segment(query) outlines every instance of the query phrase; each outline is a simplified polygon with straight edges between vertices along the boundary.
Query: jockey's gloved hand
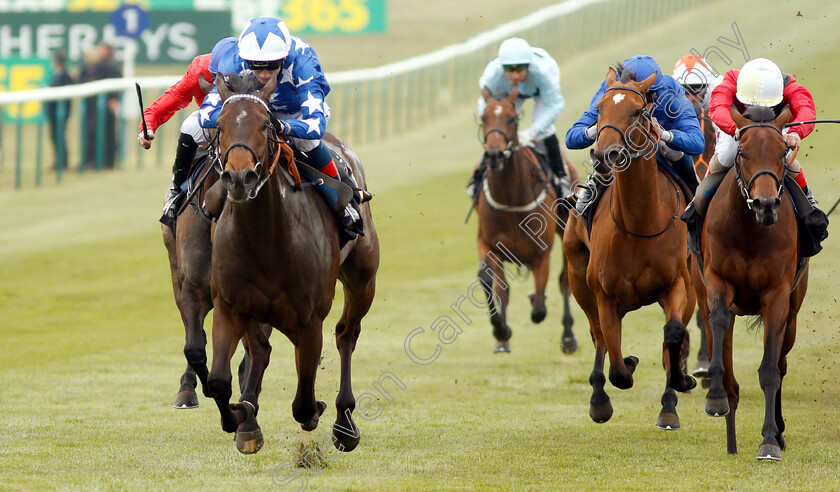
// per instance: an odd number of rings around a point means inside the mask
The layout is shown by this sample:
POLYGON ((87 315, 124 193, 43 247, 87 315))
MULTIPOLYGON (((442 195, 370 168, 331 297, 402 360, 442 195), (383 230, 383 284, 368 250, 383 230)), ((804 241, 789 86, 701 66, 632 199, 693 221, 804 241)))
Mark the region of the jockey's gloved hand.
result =
POLYGON ((680 151, 672 149, 666 144, 664 140, 660 140, 658 143, 659 152, 669 160, 672 161, 678 161, 683 157, 684 153, 680 151))
POLYGON ((595 140, 597 136, 597 124, 592 124, 594 125, 588 126, 584 132, 585 136, 591 140, 595 140))
POLYGON ((278 135, 286 136, 289 129, 289 125, 284 122, 280 120, 272 113, 270 115, 270 120, 276 131, 278 135))
POLYGON ((527 147, 532 147, 534 142, 533 141, 533 137, 531 132, 527 130, 518 132, 518 138, 520 146, 527 147))

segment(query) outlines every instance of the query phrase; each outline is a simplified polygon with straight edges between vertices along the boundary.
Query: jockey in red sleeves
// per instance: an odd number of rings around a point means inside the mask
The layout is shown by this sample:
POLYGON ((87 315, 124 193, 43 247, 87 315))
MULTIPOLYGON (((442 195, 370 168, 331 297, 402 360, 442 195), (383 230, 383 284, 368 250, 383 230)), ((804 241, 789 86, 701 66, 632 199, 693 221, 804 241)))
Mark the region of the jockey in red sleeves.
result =
MULTIPOLYGON (((148 107, 144 111, 143 117, 148 128, 148 135, 145 135, 141 124, 137 143, 148 150, 158 127, 168 121, 177 111, 186 107, 194 100, 199 107, 207 94, 200 84, 200 78, 207 82, 207 88, 212 88, 219 58, 219 54, 238 41, 236 37, 229 37, 218 42, 211 53, 195 57, 189 66, 184 76, 148 107)), ((208 141, 198 121, 198 111, 194 111, 182 122, 173 169, 173 176, 160 221, 172 228, 179 203, 185 194, 181 187, 188 177, 189 168, 194 158, 198 146, 208 141)))
MULTIPOLYGON (((773 108, 777 116, 788 104, 792 112, 792 123, 816 119, 814 100, 808 90, 796 82, 792 75, 782 73, 775 63, 763 58, 757 58, 746 63, 741 70, 730 70, 725 74, 724 79, 711 94, 709 115, 718 128, 715 153, 710 162, 706 177, 699 186, 692 206, 700 217, 704 216, 710 201, 726 173, 734 164, 738 148, 738 144, 734 137, 737 127, 730 115, 730 105, 735 105, 741 113, 747 106, 754 105, 773 108)), ((798 151, 801 139, 805 138, 814 128, 813 123, 786 128, 782 133, 788 148, 794 152, 798 151)), ((799 162, 794 159, 788 166, 786 173, 792 177, 803 190, 813 207, 817 209, 817 203, 810 190, 799 162)))

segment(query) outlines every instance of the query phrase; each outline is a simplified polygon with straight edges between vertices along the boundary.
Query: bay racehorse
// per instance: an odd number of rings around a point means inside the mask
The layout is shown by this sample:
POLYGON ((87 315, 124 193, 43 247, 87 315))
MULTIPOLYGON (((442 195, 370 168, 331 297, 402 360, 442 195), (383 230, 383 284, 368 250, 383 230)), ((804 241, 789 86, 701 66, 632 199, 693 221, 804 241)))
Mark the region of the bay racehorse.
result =
MULTIPOLYGON (((519 145, 517 136, 518 118, 515 103, 518 93, 517 89, 505 97, 493 97, 486 89, 481 93, 487 104, 481 117, 484 134, 484 159, 489 167, 476 203, 478 219, 478 251, 480 262, 478 277, 486 294, 497 352, 509 352, 512 331, 507 322, 506 312, 509 298, 509 288, 505 270, 515 279, 518 271, 508 270, 503 262, 510 262, 522 270, 526 265, 534 275, 535 291, 530 297, 532 306, 531 319, 534 323, 541 323, 547 315, 545 303, 551 253, 555 234, 562 233, 558 225, 566 222, 568 206, 563 208, 532 148, 519 145)), ((565 261, 558 281, 564 301, 562 348, 565 353, 574 353, 578 346, 572 330, 573 321, 569 303, 570 291, 565 261)), ((567 174, 573 182, 578 178, 577 169, 564 157, 567 174)))
POLYGON ((732 106, 730 113, 738 128, 739 146, 734 168, 723 180, 708 209, 701 236, 703 275, 695 282, 701 314, 706 324, 712 358, 710 369, 711 383, 704 411, 713 416, 726 416, 727 451, 731 454, 737 453, 735 415, 739 400, 739 387, 733 371, 733 331, 735 315, 759 315, 758 324, 763 320, 763 356, 758 372, 765 399, 765 417, 762 429, 763 440, 759 447, 758 459, 780 460, 785 444, 783 436, 785 425, 781 409, 782 382, 787 370, 787 355, 795 342, 797 317, 807 290, 808 262, 800 260, 801 247, 796 216, 791 200, 784 197, 782 182, 785 171, 786 146, 781 131, 792 115, 786 107, 777 118, 771 108, 753 108, 743 116, 732 106))
POLYGON ((607 422, 614 411, 605 389, 604 360, 608 353, 610 362, 609 379, 616 388, 625 389, 632 387, 634 371, 639 361, 635 356, 621 357, 622 319, 628 313, 648 304, 659 303, 665 314, 663 361, 666 373, 666 387, 657 426, 663 429, 679 429, 676 391, 688 391, 696 385, 694 378, 685 374, 680 366, 687 354, 685 325, 690 321, 694 308, 694 294, 690 288, 686 254, 687 236, 686 226, 677 219, 686 206, 685 198, 672 178, 657 167, 655 155, 657 146, 653 136, 646 95, 655 78, 655 74, 640 82, 633 81, 628 71, 623 71, 621 81, 612 67, 606 75, 607 92, 598 104, 597 137, 591 156, 596 170, 603 174, 613 173, 613 181, 597 203, 590 234, 581 218, 575 213, 570 214, 563 241, 569 264, 570 283, 575 297, 589 319, 591 335, 595 346, 595 363, 589 379, 593 389, 590 401, 590 416, 597 423, 607 422))
MULTIPOLYGON (((336 400, 337 416, 333 431, 333 443, 341 452, 354 450, 361 435, 351 416, 356 404, 351 385, 351 359, 361 328, 361 322, 373 301, 379 258, 378 240, 368 205, 361 205, 365 233, 340 250, 336 221, 324 200, 312 187, 299 187, 280 161, 290 162, 292 151, 277 135, 271 121, 267 103, 276 86, 276 75, 264 87, 251 75, 230 74, 216 78, 223 105, 219 116, 217 148, 223 170, 221 178, 228 197, 213 232, 211 288, 213 301, 213 361, 207 383, 220 411, 223 431, 236 433, 236 446, 242 453, 257 453, 264 441, 256 419, 261 384, 271 348, 258 323, 267 323, 282 332, 294 345, 298 382, 291 412, 304 431, 314 431, 327 404, 315 400, 315 379, 321 358, 323 322, 331 308, 337 279, 344 285, 344 309, 334 331, 340 358, 340 387, 336 400), (251 365, 240 403, 229 404, 231 393, 230 359, 240 338, 248 342, 251 365)), ((362 164, 352 150, 330 134, 323 139, 339 161, 348 162, 359 186, 366 188, 362 164)))

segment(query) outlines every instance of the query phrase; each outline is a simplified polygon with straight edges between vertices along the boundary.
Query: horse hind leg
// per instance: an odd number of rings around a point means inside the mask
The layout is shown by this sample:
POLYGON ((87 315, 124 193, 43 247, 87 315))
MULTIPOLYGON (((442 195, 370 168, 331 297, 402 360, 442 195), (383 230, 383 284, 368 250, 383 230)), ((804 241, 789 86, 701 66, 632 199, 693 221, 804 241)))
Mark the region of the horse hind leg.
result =
POLYGON ((670 319, 665 325, 664 329, 663 360, 667 376, 667 382, 668 386, 679 392, 686 392, 696 387, 696 380, 693 376, 685 374, 685 362, 687 358, 687 353, 685 343, 687 335, 687 331, 681 321, 674 319, 670 319))
POLYGON ((184 354, 188 364, 188 369, 181 378, 181 387, 174 403, 174 408, 196 408, 199 404, 195 391, 197 385, 196 378, 201 382, 203 394, 207 397, 212 396, 207 384, 208 373, 206 350, 206 336, 203 326, 204 320, 211 307, 209 301, 194 287, 184 284, 179 291, 178 307, 181 314, 186 333, 184 349, 184 354))
POLYGON ((570 304, 571 288, 569 283, 567 263, 564 252, 563 257, 563 266, 558 280, 563 300, 563 314, 562 323, 564 328, 561 347, 564 354, 572 354, 576 352, 578 348, 578 343, 572 329, 574 320, 571 311, 570 304))
POLYGON ((534 275, 535 288, 535 292, 529 296, 532 305, 531 318, 533 323, 538 324, 545 320, 547 314, 547 310, 545 302, 546 298, 546 287, 548 280, 550 263, 548 254, 545 254, 532 264, 532 271, 534 275))
POLYGON ((319 419, 326 407, 326 403, 322 401, 316 402, 314 392, 316 375, 322 352, 322 320, 315 319, 306 326, 301 328, 294 340, 295 350, 295 357, 298 380, 296 395, 292 404, 292 410, 294 419, 301 424, 301 428, 305 431, 311 431, 317 428, 319 419))

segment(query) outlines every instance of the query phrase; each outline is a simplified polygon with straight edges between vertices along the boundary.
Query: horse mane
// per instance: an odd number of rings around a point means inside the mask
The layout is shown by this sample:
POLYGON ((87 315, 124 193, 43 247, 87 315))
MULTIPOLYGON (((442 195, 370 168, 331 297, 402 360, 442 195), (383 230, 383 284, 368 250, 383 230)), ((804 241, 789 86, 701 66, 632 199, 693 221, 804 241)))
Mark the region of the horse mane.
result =
POLYGON ((743 114, 744 117, 754 122, 766 122, 776 120, 777 115, 773 107, 767 107, 752 105, 747 105, 743 114))
POLYGON ((265 84, 261 83, 252 72, 248 71, 247 72, 237 73, 230 73, 224 74, 225 83, 231 91, 232 93, 245 94, 249 94, 258 92, 263 88, 265 84))

